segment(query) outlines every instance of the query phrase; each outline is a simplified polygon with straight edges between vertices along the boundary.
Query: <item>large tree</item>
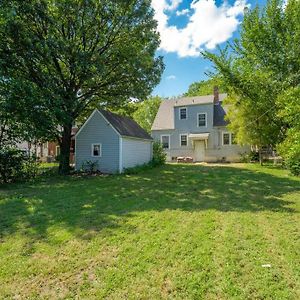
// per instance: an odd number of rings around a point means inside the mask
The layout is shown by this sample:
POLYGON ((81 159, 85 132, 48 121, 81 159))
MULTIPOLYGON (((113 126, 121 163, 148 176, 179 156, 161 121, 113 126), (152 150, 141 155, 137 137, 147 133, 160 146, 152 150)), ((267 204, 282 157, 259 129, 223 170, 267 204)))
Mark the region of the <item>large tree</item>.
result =
POLYGON ((137 108, 133 114, 133 117, 136 122, 143 128, 148 132, 150 133, 151 129, 153 123, 157 113, 162 100, 163 99, 158 96, 154 96, 136 104, 137 108))
POLYGON ((26 98, 31 100, 22 104, 29 106, 31 111, 42 118, 41 122, 52 123, 45 127, 45 136, 51 135, 57 139, 61 147, 60 172, 66 174, 69 170, 69 160, 72 122, 77 118, 101 104, 111 107, 118 106, 132 98, 145 98, 159 81, 163 68, 162 57, 155 57, 155 52, 159 44, 159 40, 150 0, 59 0, 30 0, 26 1, 6 0, 1 2, 0 13, 0 75, 10 80, 12 88, 21 89, 26 86, 26 98))
MULTIPOLYGON (((231 44, 217 54, 206 52, 205 56, 214 63, 217 72, 221 74, 230 95, 228 102, 231 106, 229 117, 232 129, 237 132, 238 138, 241 142, 246 142, 260 146, 267 145, 276 146, 286 139, 286 135, 293 123, 287 116, 286 105, 289 97, 281 97, 291 89, 299 88, 300 82, 300 0, 288 0, 286 7, 281 0, 270 0, 264 8, 257 7, 247 12, 242 23, 240 39, 231 44)), ((290 109, 297 106, 287 105, 290 109)))

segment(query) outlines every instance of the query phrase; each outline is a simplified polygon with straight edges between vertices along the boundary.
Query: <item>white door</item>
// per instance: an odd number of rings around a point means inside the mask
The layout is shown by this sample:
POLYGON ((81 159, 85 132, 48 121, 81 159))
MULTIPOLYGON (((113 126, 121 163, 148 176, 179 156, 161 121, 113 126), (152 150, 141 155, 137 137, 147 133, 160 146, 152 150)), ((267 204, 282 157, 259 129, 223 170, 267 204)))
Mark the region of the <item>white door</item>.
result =
POLYGON ((203 141, 195 141, 195 160, 199 162, 204 161, 205 155, 205 142, 203 141))

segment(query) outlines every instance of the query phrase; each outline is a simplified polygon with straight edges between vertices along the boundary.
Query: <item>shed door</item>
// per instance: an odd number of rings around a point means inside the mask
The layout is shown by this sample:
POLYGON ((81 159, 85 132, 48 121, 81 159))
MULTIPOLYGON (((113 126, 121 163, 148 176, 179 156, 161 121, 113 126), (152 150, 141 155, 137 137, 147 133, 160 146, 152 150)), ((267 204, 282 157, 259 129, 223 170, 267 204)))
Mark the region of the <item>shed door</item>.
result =
POLYGON ((205 155, 205 142, 203 141, 195 141, 195 157, 196 161, 200 161, 198 162, 204 161, 205 155))

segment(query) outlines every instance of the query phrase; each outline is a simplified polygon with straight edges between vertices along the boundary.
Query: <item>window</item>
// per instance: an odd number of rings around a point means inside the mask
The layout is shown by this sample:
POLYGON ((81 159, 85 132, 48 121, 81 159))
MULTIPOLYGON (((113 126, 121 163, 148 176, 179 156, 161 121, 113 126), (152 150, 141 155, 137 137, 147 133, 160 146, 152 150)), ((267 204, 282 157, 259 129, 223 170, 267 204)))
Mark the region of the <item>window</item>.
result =
POLYGON ((233 145, 237 144, 235 136, 236 135, 232 133, 231 136, 231 144, 233 145))
POLYGON ((223 133, 223 145, 230 145, 230 133, 223 133))
POLYGON ((56 156, 59 156, 60 154, 60 146, 56 146, 56 156))
POLYGON ((161 137, 161 141, 163 149, 169 149, 170 136, 168 135, 162 135, 161 137))
POLYGON ((187 136, 187 134, 181 134, 180 137, 180 145, 183 146, 187 146, 188 141, 187 136))
POLYGON ((92 144, 92 156, 95 157, 100 157, 102 155, 101 152, 101 144, 92 144))
POLYGON ((180 120, 187 119, 187 108, 180 108, 179 111, 179 118, 180 120))
POLYGON ((206 113, 199 113, 198 116, 198 127, 204 127, 208 126, 206 124, 206 113))

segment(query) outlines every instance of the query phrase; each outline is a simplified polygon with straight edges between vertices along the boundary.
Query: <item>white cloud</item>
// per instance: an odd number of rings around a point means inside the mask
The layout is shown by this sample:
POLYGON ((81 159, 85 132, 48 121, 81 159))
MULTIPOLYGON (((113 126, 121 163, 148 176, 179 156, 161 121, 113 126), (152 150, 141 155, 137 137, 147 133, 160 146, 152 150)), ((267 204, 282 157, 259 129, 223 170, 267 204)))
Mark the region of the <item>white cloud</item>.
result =
POLYGON ((187 15, 189 13, 189 9, 184 9, 180 11, 176 11, 176 15, 179 16, 187 15))
MULTIPOLYGON (((194 0, 187 11, 190 15, 187 25, 183 28, 179 29, 175 26, 168 26, 169 14, 174 12, 183 0, 152 0, 152 6, 155 11, 155 18, 158 22, 158 30, 161 36, 161 42, 160 49, 169 52, 176 52, 180 57, 195 56, 199 56, 201 49, 205 48, 210 49, 214 49, 217 45, 226 41, 230 38, 239 25, 238 17, 243 15, 245 6, 247 6, 246 0, 236 0, 233 5, 229 5, 226 1, 220 7, 216 5, 214 0, 194 0)), ((180 15, 182 11, 177 11, 176 14, 180 15)))
POLYGON ((168 80, 175 80, 176 78, 176 76, 174 75, 170 75, 165 78, 168 80))

